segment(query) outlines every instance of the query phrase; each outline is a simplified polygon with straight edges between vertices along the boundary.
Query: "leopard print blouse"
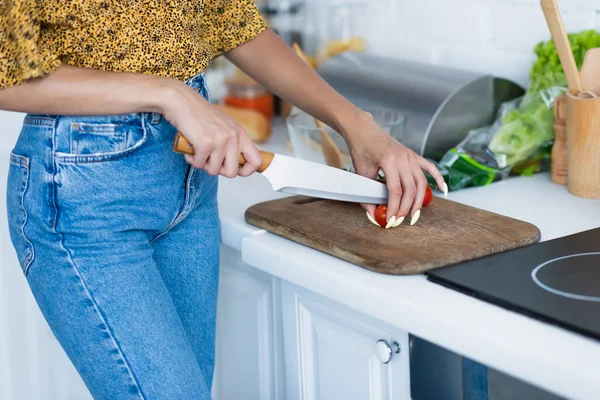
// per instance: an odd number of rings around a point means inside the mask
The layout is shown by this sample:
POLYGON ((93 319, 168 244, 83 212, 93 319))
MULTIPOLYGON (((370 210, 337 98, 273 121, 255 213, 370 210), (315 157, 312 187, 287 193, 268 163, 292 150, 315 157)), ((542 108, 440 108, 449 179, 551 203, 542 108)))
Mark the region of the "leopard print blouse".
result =
POLYGON ((215 57, 255 37, 267 28, 267 23, 260 13, 253 0, 0 0, 0 89, 24 83, 28 79, 45 76, 64 64, 101 70, 151 74, 184 80, 203 71, 215 57))

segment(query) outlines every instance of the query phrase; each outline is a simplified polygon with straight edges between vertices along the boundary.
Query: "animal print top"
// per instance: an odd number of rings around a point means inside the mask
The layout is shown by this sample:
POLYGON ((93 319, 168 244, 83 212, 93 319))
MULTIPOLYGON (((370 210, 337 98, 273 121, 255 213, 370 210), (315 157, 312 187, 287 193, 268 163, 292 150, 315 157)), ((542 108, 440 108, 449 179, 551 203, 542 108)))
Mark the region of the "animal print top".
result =
POLYGON ((0 89, 20 84, 31 78, 42 77, 52 72, 62 64, 105 70, 159 75, 184 80, 203 71, 215 57, 253 38, 267 28, 267 23, 260 13, 253 0, 0 0, 0 89))

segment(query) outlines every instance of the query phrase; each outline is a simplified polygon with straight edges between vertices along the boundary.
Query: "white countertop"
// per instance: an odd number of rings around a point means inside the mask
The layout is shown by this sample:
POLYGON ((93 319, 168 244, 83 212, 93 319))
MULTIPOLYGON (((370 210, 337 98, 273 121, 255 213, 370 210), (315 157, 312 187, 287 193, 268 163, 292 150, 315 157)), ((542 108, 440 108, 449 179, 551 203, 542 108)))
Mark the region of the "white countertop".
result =
MULTIPOLYGON (((393 276, 377 274, 248 225, 244 219, 244 210, 256 203, 286 196, 272 191, 265 178, 256 174, 250 178, 220 179, 219 201, 223 243, 241 251, 245 262, 256 268, 335 300, 392 324, 422 338, 530 383, 571 399, 597 399, 600 392, 600 343, 571 332, 504 309, 432 283, 423 276, 393 276)), ((483 187, 451 192, 448 199, 533 223, 541 229, 543 241, 594 228, 600 227, 600 200, 587 200, 570 195, 565 187, 551 182, 548 174, 540 174, 530 178, 514 178, 483 187)), ((279 121, 268 143, 261 145, 262 149, 288 154, 286 130, 279 121)))

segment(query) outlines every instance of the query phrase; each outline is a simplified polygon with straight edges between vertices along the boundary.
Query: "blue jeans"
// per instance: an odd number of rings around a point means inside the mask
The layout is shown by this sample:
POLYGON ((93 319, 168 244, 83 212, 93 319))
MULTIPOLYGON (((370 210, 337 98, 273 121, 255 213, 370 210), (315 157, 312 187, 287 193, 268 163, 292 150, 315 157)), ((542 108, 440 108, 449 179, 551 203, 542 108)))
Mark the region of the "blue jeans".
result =
MULTIPOLYGON (((158 114, 137 113, 111 116, 83 116, 27 115, 10 160, 7 193, 7 208, 11 239, 27 281, 43 314, 54 334, 96 399, 209 399, 213 375, 220 230, 216 197, 218 179, 189 166, 182 155, 171 150, 176 129, 158 114)), ((186 82, 209 99, 202 74, 186 82)))

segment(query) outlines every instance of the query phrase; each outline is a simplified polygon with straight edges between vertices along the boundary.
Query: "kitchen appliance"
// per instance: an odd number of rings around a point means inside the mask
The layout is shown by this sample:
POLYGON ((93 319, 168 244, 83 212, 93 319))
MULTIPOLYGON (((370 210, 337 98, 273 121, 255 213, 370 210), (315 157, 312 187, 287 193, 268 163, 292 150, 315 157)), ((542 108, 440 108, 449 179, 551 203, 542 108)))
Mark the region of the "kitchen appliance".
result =
POLYGON ((427 276, 431 281, 499 306, 578 333, 600 341, 600 227, 522 248, 474 260, 428 272, 427 276))
POLYGON ((245 217, 248 223, 288 239, 375 272, 393 275, 414 274, 499 252, 528 245, 537 242, 541 236, 538 228, 528 223, 444 199, 440 197, 434 197, 430 204, 423 208, 418 223, 411 227, 407 221, 395 228, 385 229, 372 224, 359 204, 325 200, 301 196, 293 196, 286 198, 257 204, 246 210, 245 217))
POLYGON ((524 94, 524 89, 512 81, 487 74, 448 67, 385 57, 362 52, 347 52, 327 60, 317 67, 317 72, 335 89, 354 103, 363 108, 385 108, 397 110, 406 115, 406 129, 402 143, 420 155, 438 161, 446 152, 464 139, 470 130, 482 127, 493 123, 501 104, 524 94))

